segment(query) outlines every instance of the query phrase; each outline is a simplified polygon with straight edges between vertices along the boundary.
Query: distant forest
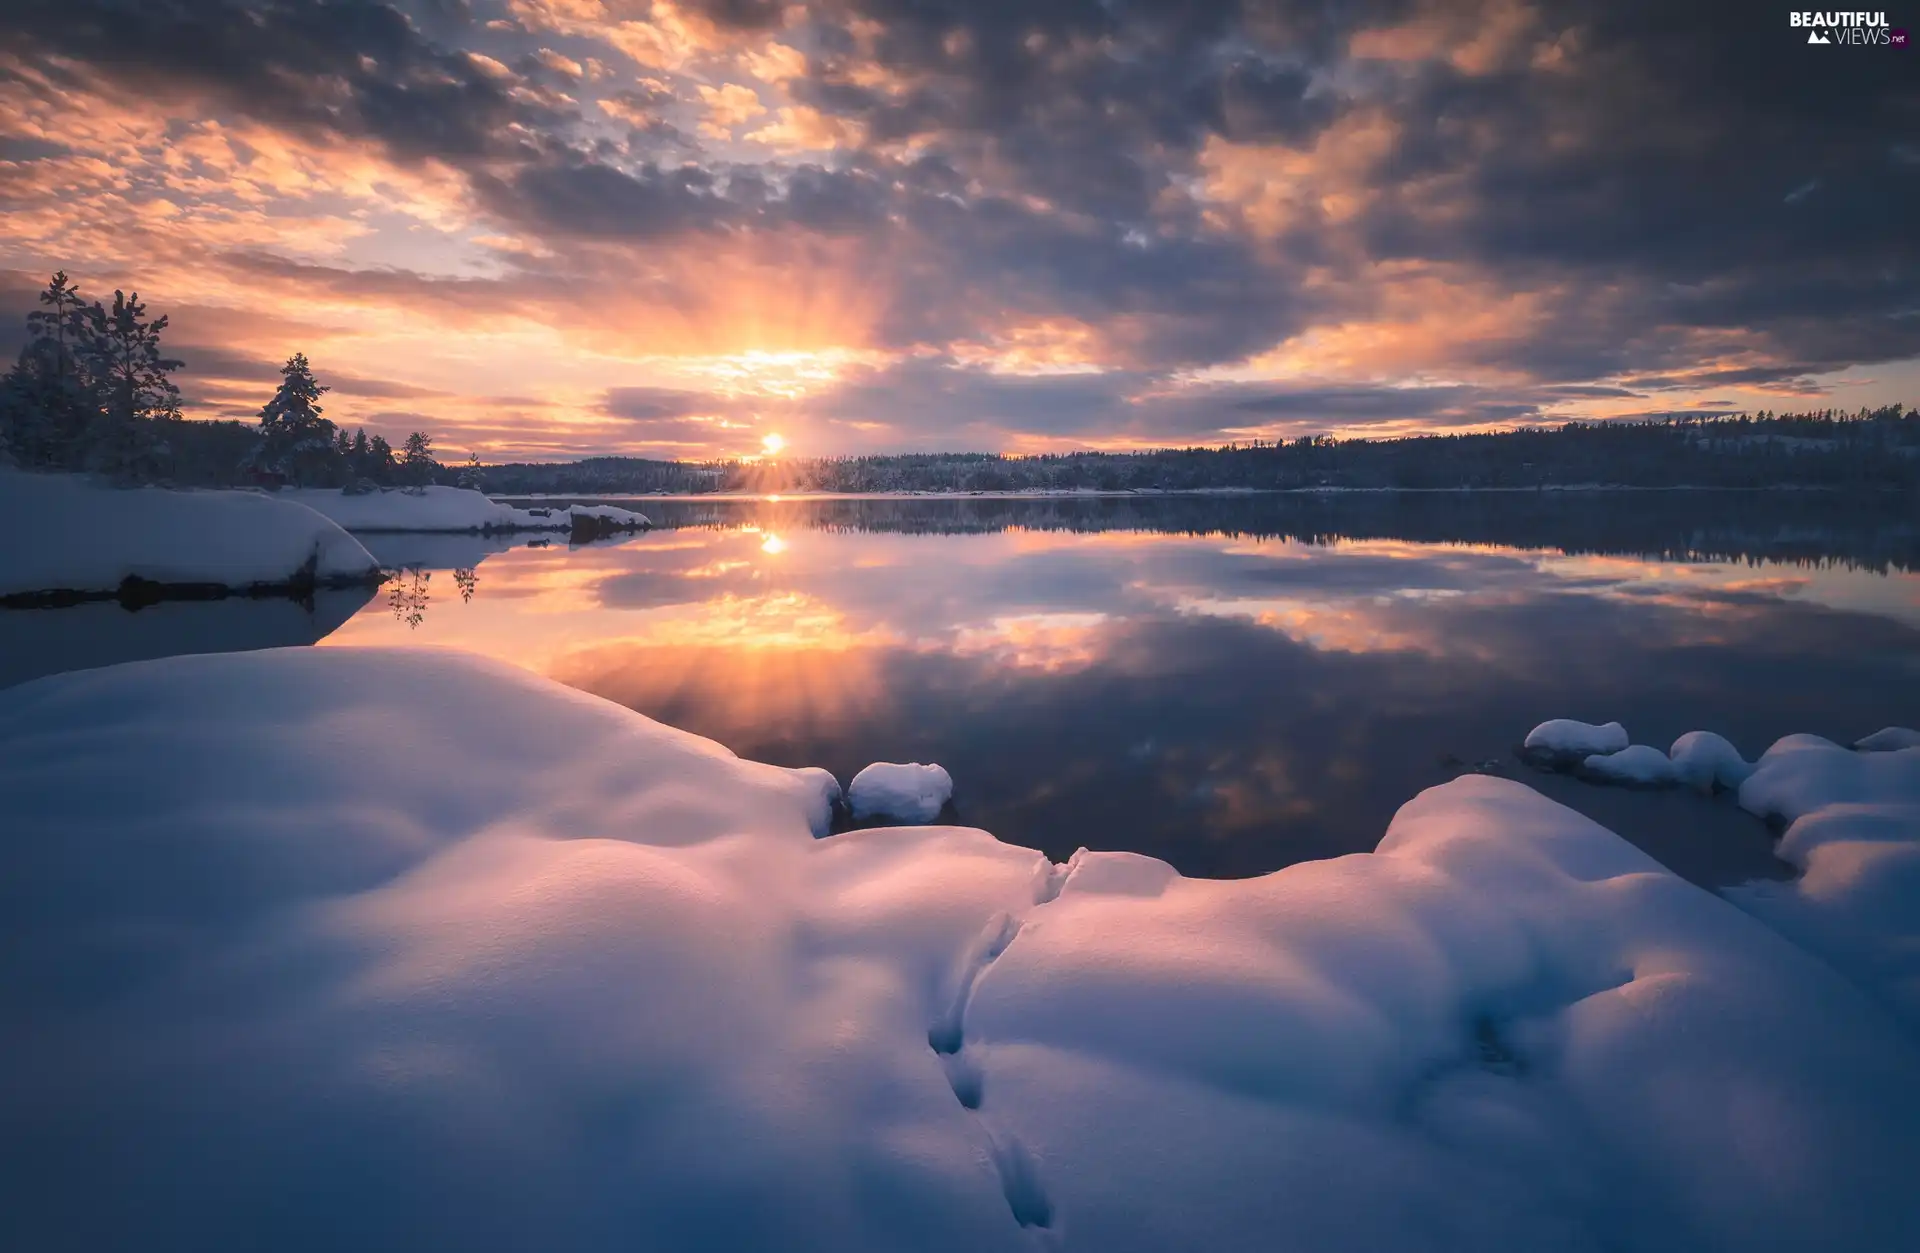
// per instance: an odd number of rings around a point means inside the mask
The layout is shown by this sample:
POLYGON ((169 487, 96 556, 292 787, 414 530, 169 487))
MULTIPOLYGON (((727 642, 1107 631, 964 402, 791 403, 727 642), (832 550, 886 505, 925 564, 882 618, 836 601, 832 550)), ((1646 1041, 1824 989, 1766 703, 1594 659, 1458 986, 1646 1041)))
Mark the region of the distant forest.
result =
POLYGON ((1713 493, 1647 492, 1624 501, 1618 492, 1396 492, 951 498, 945 499, 691 499, 649 501, 646 511, 659 527, 732 529, 747 525, 784 535, 809 530, 930 534, 992 533, 1008 530, 1088 532, 1126 531, 1289 540, 1312 544, 1381 540, 1508 547, 1663 561, 1778 562, 1815 567, 1833 565, 1879 572, 1920 570, 1920 514, 1904 493, 1779 492, 1732 490, 1713 493))
POLYGON ((608 456, 560 464, 444 465, 435 458, 429 433, 411 432, 396 450, 381 434, 350 433, 323 416, 321 386, 304 354, 290 357, 256 424, 185 419, 173 375, 184 364, 160 349, 167 317, 150 318, 137 293, 89 303, 62 273, 53 276, 28 320, 30 341, 0 383, 0 460, 37 468, 99 473, 128 484, 340 486, 350 491, 441 483, 478 487, 499 495, 752 492, 1176 492, 1202 490, 1533 488, 1583 486, 1755 488, 1795 487, 1897 492, 1920 487, 1920 412, 1896 405, 1872 410, 1672 417, 1646 421, 1572 422, 1549 428, 1374 440, 1309 436, 1289 441, 1123 453, 1087 452, 1025 456, 980 453, 682 462, 608 456))
POLYGON ((500 494, 776 492, 1188 491, 1206 489, 1400 488, 1523 488, 1594 485, 1654 487, 1913 489, 1920 486, 1920 412, 1891 405, 1883 409, 1588 422, 1487 434, 1451 434, 1380 440, 1303 437, 1297 440, 1131 453, 1086 452, 1017 457, 994 454, 930 454, 691 463, 624 458, 597 458, 562 464, 508 464, 484 468, 485 489, 500 494))

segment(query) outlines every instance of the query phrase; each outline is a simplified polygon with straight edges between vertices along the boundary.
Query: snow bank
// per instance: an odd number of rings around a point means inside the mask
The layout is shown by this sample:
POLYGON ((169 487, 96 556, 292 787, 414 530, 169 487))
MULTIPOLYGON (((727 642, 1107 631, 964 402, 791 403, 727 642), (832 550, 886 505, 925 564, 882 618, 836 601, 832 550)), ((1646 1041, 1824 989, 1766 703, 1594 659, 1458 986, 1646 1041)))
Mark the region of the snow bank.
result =
POLYGON ((910 824, 926 824, 936 819, 952 794, 952 781, 946 770, 937 764, 872 763, 856 774, 848 788, 848 802, 855 821, 881 819, 910 824))
POLYGON ((1673 744, 1669 754, 1675 777, 1702 792, 1711 793, 1717 787, 1735 791, 1750 776, 1754 768, 1727 739, 1713 732, 1695 731, 1683 734, 1673 744))
POLYGON ((1728 891, 1729 897, 1844 972, 1915 1028, 1920 1030, 1920 747, 1861 753, 1812 736, 1790 736, 1770 748, 1739 792, 1741 806, 1784 827, 1777 854, 1803 872, 1790 883, 1749 884, 1728 891))
POLYGON ((1633 745, 1614 753, 1591 755, 1583 759, 1581 766, 1583 773, 1603 781, 1645 786, 1659 786, 1669 784, 1677 780, 1674 767, 1667 754, 1649 745, 1633 745))
POLYGON ((1920 731, 1907 728, 1889 726, 1856 741, 1853 746, 1856 750, 1873 752, 1892 751, 1920 746, 1920 731))
POLYGON ((387 489, 355 495, 332 489, 286 489, 276 494, 281 498, 295 500, 327 516, 347 530, 373 532, 462 532, 572 530, 576 519, 592 519, 602 529, 644 529, 651 524, 644 515, 613 506, 576 506, 523 510, 491 500, 479 491, 434 485, 421 489, 387 489))
POLYGON ((34 474, 0 468, 0 596, 52 591, 111 593, 130 577, 165 584, 202 584, 240 590, 310 578, 322 585, 365 581, 379 577, 379 566, 361 545, 336 524, 295 502, 251 492, 114 489, 75 475, 34 474))
POLYGON ((55 677, 0 693, 0 917, 0 1120, 11 1148, 0 1247, 618 1249, 1265 1251, 1908 1249, 1920 1246, 1910 1169, 1920 1138, 1920 1059, 1910 1037, 1851 983, 1727 902, 1685 884, 1616 836, 1514 782, 1473 775, 1421 794, 1397 815, 1378 850, 1241 881, 1188 881, 1150 858, 1090 852, 1063 866, 975 831, 930 826, 813 837, 824 786, 499 664, 431 650, 320 649, 172 659, 55 677))
POLYGON ((1617 752, 1628 747, 1629 739, 1626 731, 1619 722, 1596 725, 1569 719, 1553 719, 1537 725, 1526 737, 1522 750, 1530 754, 1570 764, 1591 755, 1617 752))

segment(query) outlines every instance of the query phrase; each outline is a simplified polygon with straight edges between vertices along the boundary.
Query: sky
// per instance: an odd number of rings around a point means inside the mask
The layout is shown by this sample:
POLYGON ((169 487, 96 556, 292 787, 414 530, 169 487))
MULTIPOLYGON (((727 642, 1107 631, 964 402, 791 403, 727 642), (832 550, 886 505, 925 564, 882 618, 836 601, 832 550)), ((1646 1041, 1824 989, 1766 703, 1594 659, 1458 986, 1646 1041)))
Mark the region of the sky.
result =
MULTIPOLYGON (((1784 6, 1656 0, 1404 0, 1136 3, 1119 0, 688 0, 15 0, 0 7, 0 351, 17 352, 34 290, 63 268, 93 297, 135 288, 168 326, 190 416, 255 419, 291 352, 311 357, 333 419, 391 435, 430 430, 441 452, 506 462, 617 454, 693 458, 755 454, 774 433, 796 454, 1181 446, 1318 434, 1384 436, 1674 412, 1920 403, 1920 50, 1808 43, 1784 6)), ((1887 22, 1920 27, 1919 1, 1887 22)))

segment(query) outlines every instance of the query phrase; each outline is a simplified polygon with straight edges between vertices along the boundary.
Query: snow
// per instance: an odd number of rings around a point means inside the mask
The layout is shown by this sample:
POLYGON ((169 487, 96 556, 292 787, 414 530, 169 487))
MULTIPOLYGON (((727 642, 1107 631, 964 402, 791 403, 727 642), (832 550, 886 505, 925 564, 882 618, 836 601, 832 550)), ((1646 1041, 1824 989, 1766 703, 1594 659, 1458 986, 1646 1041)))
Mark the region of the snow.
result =
POLYGON ((308 571, 321 584, 371 580, 378 577, 378 565, 359 543, 333 522, 296 502, 252 492, 109 488, 81 476, 0 471, 0 577, 0 596, 51 591, 111 593, 130 577, 161 583, 209 584, 238 590, 286 583, 308 571))
POLYGON ((1675 775, 1679 780, 1704 793, 1711 793, 1717 787, 1736 791, 1754 770, 1753 765, 1745 761, 1733 744, 1724 737, 1709 731, 1694 731, 1683 734, 1673 744, 1669 754, 1675 775))
POLYGON ((1524 742, 1524 748, 1542 754, 1573 759, 1583 758, 1590 755, 1613 753, 1628 747, 1629 739, 1626 731, 1619 722, 1596 725, 1569 719, 1554 719, 1539 724, 1530 731, 1524 742))
POLYGON ((276 494, 282 498, 295 500, 333 519, 347 530, 371 532, 461 532, 570 530, 575 516, 594 518, 633 530, 651 525, 644 514, 611 506, 576 505, 568 507, 518 509, 492 500, 477 490, 432 485, 421 489, 384 489, 357 495, 331 489, 285 489, 276 494))
POLYGON ((1855 741, 1853 748, 1862 751, 1875 752, 1892 751, 1920 746, 1920 731, 1907 728, 1889 726, 1855 741))
POLYGON ((947 771, 937 764, 872 763, 856 774, 848 787, 848 803, 855 821, 882 819, 908 824, 925 824, 934 820, 951 797, 953 786, 947 771))
POLYGON ((795 768, 792 772, 810 790, 807 813, 809 829, 816 838, 824 838, 831 833, 836 811, 844 805, 842 790, 838 782, 830 772, 820 767, 795 768))
POLYGON ((1841 971, 1920 1032, 1920 747, 1861 753, 1812 736, 1790 736, 1770 747, 1738 794, 1741 806, 1784 826, 1777 855, 1802 870, 1800 878, 1788 883, 1750 884, 1729 890, 1729 897, 1841 971))
MULTIPOLYGON (((1194 881, 1137 854, 1081 853, 1064 866, 967 828, 865 829, 817 840, 824 779, 741 760, 717 745, 506 666, 440 650, 287 649, 145 662, 40 680, 0 694, 0 917, 0 1113, 9 1185, 0 1248, 284 1248, 960 1250, 1432 1250, 1903 1249, 1920 1247, 1911 1169, 1920 1135, 1920 1058, 1912 1035, 1848 979, 1728 902, 1684 883, 1617 836, 1513 781, 1472 775, 1422 793, 1398 813, 1375 853, 1302 864, 1250 881, 1194 881)), ((1767 757, 1747 787, 1782 803, 1905 804, 1919 752, 1848 756, 1872 770, 1817 787, 1798 746, 1767 757)))
POLYGON ((1674 767, 1667 754, 1649 745, 1633 745, 1614 753, 1590 755, 1583 759, 1582 768, 1587 775, 1606 781, 1647 786, 1666 785, 1676 780, 1674 767))

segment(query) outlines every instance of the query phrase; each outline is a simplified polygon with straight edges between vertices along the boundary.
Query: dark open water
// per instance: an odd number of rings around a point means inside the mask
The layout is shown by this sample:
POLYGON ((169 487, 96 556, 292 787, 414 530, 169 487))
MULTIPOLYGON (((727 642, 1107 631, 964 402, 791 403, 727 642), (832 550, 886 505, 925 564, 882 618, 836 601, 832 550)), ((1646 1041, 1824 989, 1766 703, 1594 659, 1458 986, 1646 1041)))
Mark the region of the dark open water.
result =
POLYGON ((255 601, 0 612, 0 686, 49 672, 166 653, 313 643, 454 645, 493 654, 723 742, 747 758, 831 768, 843 781, 871 760, 940 761, 956 778, 959 819, 1062 858, 1079 845, 1145 851, 1195 875, 1246 876, 1307 858, 1371 849, 1397 807, 1417 791, 1473 767, 1521 777, 1633 838, 1681 873, 1708 884, 1779 872, 1765 831, 1723 799, 1602 789, 1527 771, 1511 754, 1530 726, 1552 716, 1624 721, 1636 741, 1664 747, 1687 729, 1717 729, 1752 756, 1781 734, 1810 730, 1842 741, 1920 716, 1920 535, 1907 499, 1863 503, 1802 494, 1585 493, 1084 500, 646 501, 663 530, 586 549, 475 537, 363 537, 383 562, 408 569, 378 594, 332 595, 313 607, 255 601))

